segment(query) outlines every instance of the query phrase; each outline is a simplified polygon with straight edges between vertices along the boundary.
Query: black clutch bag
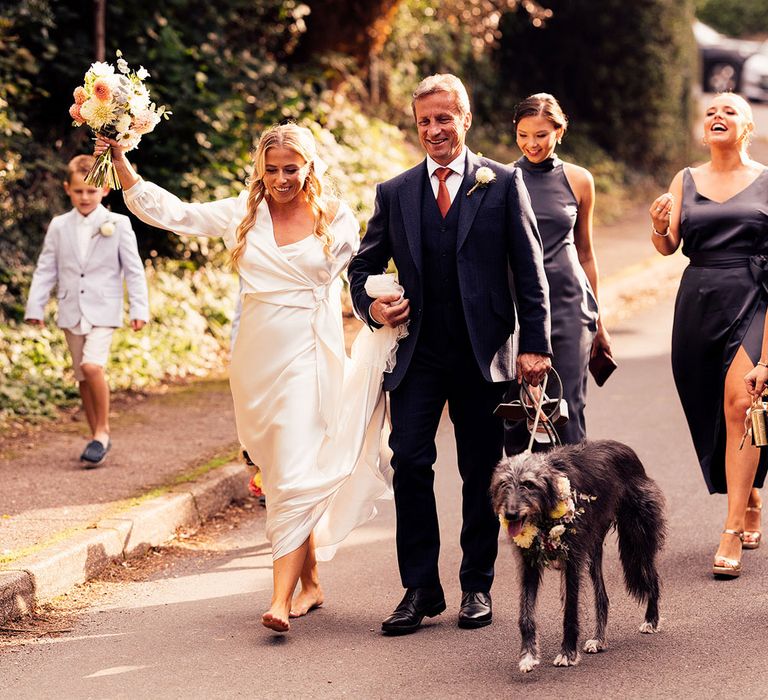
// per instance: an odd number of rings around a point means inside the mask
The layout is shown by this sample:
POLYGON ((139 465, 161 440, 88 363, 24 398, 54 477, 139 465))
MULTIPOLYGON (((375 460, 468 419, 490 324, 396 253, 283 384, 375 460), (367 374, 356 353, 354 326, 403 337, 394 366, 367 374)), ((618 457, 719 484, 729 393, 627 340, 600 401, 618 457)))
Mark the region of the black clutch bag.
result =
POLYGON ((601 346, 594 355, 590 358, 588 366, 589 370, 598 386, 602 386, 618 366, 609 351, 601 346))

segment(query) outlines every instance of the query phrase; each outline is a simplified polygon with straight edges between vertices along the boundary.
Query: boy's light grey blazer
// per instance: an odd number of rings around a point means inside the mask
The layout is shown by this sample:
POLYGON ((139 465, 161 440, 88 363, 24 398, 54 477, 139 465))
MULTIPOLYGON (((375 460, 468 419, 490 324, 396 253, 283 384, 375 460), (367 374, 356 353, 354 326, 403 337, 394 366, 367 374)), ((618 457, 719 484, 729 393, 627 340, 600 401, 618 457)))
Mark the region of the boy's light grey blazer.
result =
POLYGON ((127 286, 130 306, 130 319, 149 321, 148 294, 144 268, 138 252, 137 241, 128 217, 112 213, 100 204, 87 218, 94 228, 84 260, 81 256, 76 230, 77 213, 76 209, 53 218, 48 228, 31 285, 25 312, 25 319, 43 319, 45 306, 54 287, 57 287, 58 310, 57 323, 60 328, 74 328, 83 317, 94 326, 120 327, 123 321, 124 279, 127 286), (110 236, 101 235, 100 227, 109 221, 114 224, 114 233, 110 236))

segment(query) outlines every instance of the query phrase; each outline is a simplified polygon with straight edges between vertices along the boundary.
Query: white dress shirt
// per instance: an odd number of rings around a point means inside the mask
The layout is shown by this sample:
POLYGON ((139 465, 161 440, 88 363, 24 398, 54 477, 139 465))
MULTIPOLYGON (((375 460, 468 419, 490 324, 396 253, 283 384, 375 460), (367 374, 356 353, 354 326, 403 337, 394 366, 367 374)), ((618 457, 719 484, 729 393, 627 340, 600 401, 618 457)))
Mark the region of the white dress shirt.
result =
POLYGON ((94 231, 94 227, 89 218, 84 216, 78 211, 76 214, 76 232, 78 248, 81 262, 84 263, 86 259, 91 237, 94 231))
POLYGON ((438 194, 439 180, 435 174, 435 170, 440 167, 449 167, 453 172, 446 177, 446 184, 450 197, 451 204, 452 203, 461 185, 465 171, 466 157, 466 145, 457 157, 446 166, 442 166, 435 162, 428 154, 426 160, 429 177, 433 192, 436 199, 438 194))
MULTIPOLYGON (((89 217, 83 216, 78 210, 75 214, 75 228, 77 240, 77 245, 81 263, 85 264, 91 237, 94 231, 93 218, 89 222, 89 217)), ((74 335, 87 335, 93 328, 92 324, 82 316, 77 326, 67 329, 74 335)))

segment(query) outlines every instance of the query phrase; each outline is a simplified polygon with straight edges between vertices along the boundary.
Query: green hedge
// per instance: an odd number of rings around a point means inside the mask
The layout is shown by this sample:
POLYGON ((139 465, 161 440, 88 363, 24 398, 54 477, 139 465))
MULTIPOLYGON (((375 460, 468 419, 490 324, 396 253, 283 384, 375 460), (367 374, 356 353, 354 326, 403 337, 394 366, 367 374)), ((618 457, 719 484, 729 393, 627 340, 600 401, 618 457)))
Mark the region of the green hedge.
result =
POLYGON ((738 37, 748 37, 768 33, 768 0, 697 0, 696 7, 696 13, 699 19, 726 35, 738 37))
MULTIPOLYGON (((166 262, 161 269, 146 268, 150 292, 151 322, 137 333, 125 326, 115 333, 107 373, 112 390, 140 389, 166 381, 206 375, 225 366, 229 331, 238 288, 236 276, 219 265, 212 264, 193 270, 179 262, 166 262)), ((5 377, 0 387, 0 425, 10 420, 34 421, 57 416, 57 409, 78 402, 78 394, 63 333, 54 325, 55 305, 48 306, 46 327, 41 329, 24 324, 0 325, 0 373, 5 377)))

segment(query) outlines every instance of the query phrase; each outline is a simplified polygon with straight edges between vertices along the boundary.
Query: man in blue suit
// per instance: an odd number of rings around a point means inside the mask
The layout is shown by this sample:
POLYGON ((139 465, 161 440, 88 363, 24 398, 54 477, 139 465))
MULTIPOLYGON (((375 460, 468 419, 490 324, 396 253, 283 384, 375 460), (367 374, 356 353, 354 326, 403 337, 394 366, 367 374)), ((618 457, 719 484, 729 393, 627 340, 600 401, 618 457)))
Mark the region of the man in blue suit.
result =
POLYGON ((448 74, 428 76, 415 90, 412 104, 420 141, 428 157, 418 165, 377 187, 375 209, 359 252, 348 267, 354 308, 372 327, 395 326, 409 319, 409 335, 400 343, 393 372, 384 376, 384 387, 390 394, 398 563, 406 596, 381 626, 386 634, 402 634, 418 630, 423 618, 438 615, 446 608, 438 570, 440 536, 433 487, 437 429, 446 401, 454 427, 463 498, 460 627, 475 628, 490 624, 492 617, 490 590, 493 580, 499 525, 490 503, 489 488, 493 468, 502 455, 503 421, 492 414, 513 379, 521 376, 536 386, 550 368, 548 288, 544 272, 541 243, 528 195, 518 171, 472 153, 464 144, 472 119, 467 91, 457 77, 448 74), (367 276, 383 272, 393 259, 405 295, 370 298, 364 289, 367 276), (520 328, 518 356, 513 351, 516 309, 520 328))

